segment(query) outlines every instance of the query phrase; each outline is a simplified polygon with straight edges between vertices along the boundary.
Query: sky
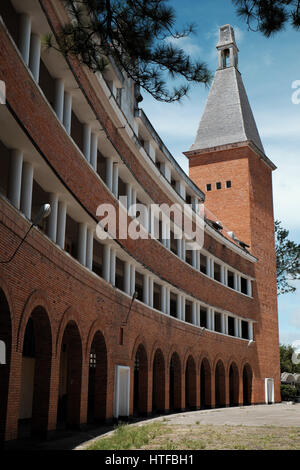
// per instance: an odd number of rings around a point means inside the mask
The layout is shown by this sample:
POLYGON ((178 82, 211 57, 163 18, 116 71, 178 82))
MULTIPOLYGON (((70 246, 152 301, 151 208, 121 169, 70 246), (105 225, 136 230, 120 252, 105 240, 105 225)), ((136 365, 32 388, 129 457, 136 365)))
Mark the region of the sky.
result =
MULTIPOLYGON (((234 27, 236 40, 239 50, 239 67, 266 154, 278 168, 273 174, 274 218, 281 221, 283 227, 289 230, 289 238, 300 244, 300 220, 299 213, 300 191, 300 70, 300 33, 288 27, 283 31, 270 38, 265 38, 261 33, 248 31, 245 21, 238 17, 231 0, 169 0, 169 4, 175 9, 177 22, 175 27, 179 29, 190 23, 194 23, 197 31, 192 36, 180 40, 179 44, 190 56, 207 63, 210 70, 214 73, 217 67, 217 54, 216 47, 219 27, 225 24, 230 24, 234 27)), ((184 170, 188 173, 188 162, 182 152, 189 150, 193 143, 209 90, 202 84, 191 85, 189 96, 184 98, 180 103, 167 104, 156 101, 144 91, 141 106, 167 147, 184 170)), ((296 340, 300 340, 300 280, 294 283, 298 290, 293 294, 280 295, 278 300, 279 316, 279 338, 281 343, 291 344, 296 340)))

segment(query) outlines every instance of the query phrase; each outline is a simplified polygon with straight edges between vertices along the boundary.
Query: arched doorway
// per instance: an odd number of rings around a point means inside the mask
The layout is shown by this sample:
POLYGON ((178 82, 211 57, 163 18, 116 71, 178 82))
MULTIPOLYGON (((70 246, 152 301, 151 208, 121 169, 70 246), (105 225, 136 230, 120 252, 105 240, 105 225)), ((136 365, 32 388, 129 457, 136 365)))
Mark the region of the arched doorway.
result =
POLYGON ((249 364, 246 364, 243 369, 243 404, 244 406, 251 405, 252 395, 252 376, 253 378, 252 370, 249 364))
POLYGON ((29 434, 35 434, 42 435, 47 432, 48 422, 50 391, 51 365, 52 349, 52 340, 51 327, 47 312, 41 307, 36 307, 33 311, 27 323, 23 343, 22 358, 21 390, 19 412, 19 437, 23 437, 29 434))
POLYGON ((211 406, 211 370, 209 362, 207 358, 204 358, 201 363, 200 380, 200 402, 201 408, 210 408, 211 406))
POLYGON ((134 415, 143 415, 147 413, 148 389, 148 361, 146 351, 143 345, 141 343, 138 348, 135 356, 134 371, 134 415))
POLYGON ((239 403, 239 376, 238 369, 235 363, 232 363, 229 370, 229 394, 230 406, 237 406, 239 403))
POLYGON ((165 411, 165 363, 162 351, 159 348, 155 353, 153 364, 153 372, 152 395, 152 410, 155 414, 155 412, 165 411))
POLYGON ((217 407, 221 407, 225 406, 226 402, 225 387, 225 369, 222 361, 220 360, 219 360, 216 366, 215 371, 215 406, 217 407))
POLYGON ((196 369, 195 362, 192 356, 189 356, 188 361, 187 359, 185 378, 185 388, 186 404, 186 408, 189 409, 195 409, 196 405, 196 369))
POLYGON ((59 386, 58 409, 57 422, 58 420, 58 427, 78 427, 80 423, 81 381, 82 383, 82 344, 80 334, 77 326, 74 321, 70 321, 67 325, 64 332, 61 345, 60 358, 60 375, 59 386))
POLYGON ((99 331, 97 331, 94 336, 93 341, 91 345, 89 357, 89 374, 88 397, 88 422, 105 420, 106 414, 107 388, 107 354, 106 343, 103 334, 99 331))
POLYGON ((11 318, 9 306, 5 295, 2 289, 0 289, 0 339, 2 347, 2 356, 0 364, 0 440, 3 440, 5 435, 6 420, 7 414, 8 391, 10 372, 11 350, 12 335, 11 326, 11 318))
POLYGON ((181 366, 180 359, 177 353, 175 351, 172 355, 170 362, 170 379, 169 396, 170 410, 181 410, 182 405, 181 404, 181 366))

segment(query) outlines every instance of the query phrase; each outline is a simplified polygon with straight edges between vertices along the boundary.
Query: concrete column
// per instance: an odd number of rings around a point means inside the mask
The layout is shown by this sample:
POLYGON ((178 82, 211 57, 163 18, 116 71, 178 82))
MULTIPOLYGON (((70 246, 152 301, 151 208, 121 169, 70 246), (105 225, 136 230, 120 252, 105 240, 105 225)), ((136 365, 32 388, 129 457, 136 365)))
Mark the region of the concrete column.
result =
POLYGON ((192 323, 195 325, 197 325, 197 309, 198 305, 197 302, 194 301, 192 304, 192 323))
POLYGON ((111 248, 110 263, 110 283, 114 286, 115 286, 116 274, 116 250, 113 248, 111 248))
POLYGON ((18 209, 20 209, 21 188, 22 180, 23 153, 19 150, 12 150, 10 157, 9 183, 8 186, 8 198, 14 206, 18 209))
POLYGON ((22 175, 21 198, 21 210, 25 215, 29 219, 31 219, 32 193, 33 181, 33 176, 34 170, 32 164, 28 162, 23 163, 22 175))
POLYGON ((213 278, 214 278, 214 261, 211 257, 210 259, 210 277, 213 278))
POLYGON ((166 248, 170 250, 170 246, 171 242, 170 237, 170 225, 171 224, 167 223, 165 225, 165 244, 166 248))
POLYGON ((250 279, 247 279, 247 295, 251 297, 252 295, 252 283, 250 279))
POLYGON ((164 313, 166 313, 166 287, 162 285, 161 288, 161 311, 164 313))
POLYGON ((152 277, 150 277, 149 280, 149 306, 152 307, 153 307, 153 303, 154 289, 154 282, 152 277))
POLYGON ((132 185, 129 183, 127 183, 126 186, 127 205, 127 209, 129 214, 131 214, 132 196, 132 185))
POLYGON ((186 260, 186 240, 184 239, 182 239, 182 258, 185 262, 186 260))
POLYGON ((183 295, 181 299, 182 303, 182 307, 181 318, 184 322, 185 320, 185 313, 186 309, 185 306, 186 306, 185 302, 185 298, 183 295))
POLYGON ((58 79, 55 81, 54 102, 54 109, 60 122, 63 122, 64 102, 64 82, 62 79, 58 79))
POLYGON ((58 204, 58 195, 54 193, 51 193, 49 197, 50 197, 51 212, 50 213, 47 219, 47 234, 50 239, 55 243, 56 243, 57 235, 57 224, 58 204))
POLYGON ((225 314, 225 334, 228 335, 228 316, 229 315, 225 314))
POLYGON ((149 305, 149 275, 146 275, 145 273, 143 280, 143 302, 147 305, 149 305))
POLYGON ((112 159, 108 157, 106 160, 106 183, 110 191, 112 191, 113 187, 113 161, 112 159))
POLYGON ((98 135, 92 133, 91 138, 91 145, 90 158, 90 162, 94 170, 97 171, 97 160, 98 142, 98 135))
POLYGON ((234 318, 234 335, 235 337, 239 337, 239 325, 238 321, 239 322, 238 318, 234 318))
POLYGON ((63 249, 64 249, 65 243, 65 239, 66 219, 66 214, 67 206, 65 202, 63 201, 59 201, 58 205, 57 224, 57 237, 56 241, 59 246, 63 249))
POLYGON ((238 319, 238 326, 239 336, 241 339, 242 335, 242 320, 240 319, 238 319))
POLYGON ((176 239, 177 249, 177 254, 179 258, 182 258, 182 242, 183 240, 179 238, 180 239, 176 239))
POLYGON ((84 124, 83 127, 83 153, 87 161, 90 162, 91 148, 91 126, 88 124, 84 124))
POLYGON ((67 133, 70 135, 71 131, 71 126, 72 106, 72 97, 71 93, 67 92, 65 92, 64 97, 64 104, 63 119, 63 123, 67 133))
POLYGON ((86 255, 87 235, 87 227, 86 223, 80 223, 79 225, 78 238, 78 261, 84 266, 86 266, 86 255))
POLYGON ((131 210, 131 215, 134 219, 136 216, 136 195, 137 197, 136 189, 135 191, 132 187, 132 193, 131 210))
POLYGON ((193 249, 192 252, 192 265, 196 270, 197 268, 197 250, 193 249))
POLYGON ((225 333, 225 316, 222 312, 221 314, 221 331, 224 335, 225 333))
POLYGON ((211 275, 211 260, 209 256, 206 256, 206 275, 210 277, 211 275))
POLYGON ((196 250, 196 268, 199 272, 200 270, 200 250, 196 250))
POLYGON ((238 277, 237 273, 234 272, 233 275, 234 273, 234 289, 237 290, 238 290, 238 277))
POLYGON ((248 334, 249 340, 253 340, 253 322, 249 321, 248 322, 248 334))
POLYGON ((93 246, 94 236, 93 231, 92 229, 88 229, 87 231, 87 235, 86 254, 86 267, 90 270, 92 270, 93 264, 93 246))
POLYGON ((239 275, 237 275, 237 283, 238 289, 237 289, 240 293, 241 291, 241 276, 239 275))
POLYGON ((135 266, 133 265, 131 265, 131 285, 130 287, 131 291, 130 295, 132 296, 134 294, 135 290, 135 266))
POLYGON ((177 294, 176 312, 177 318, 180 319, 181 319, 182 315, 182 299, 180 294, 177 294))
POLYGON ((225 269, 224 265, 220 265, 220 282, 223 284, 225 284, 225 269))
POLYGON ((113 164, 113 176, 112 191, 116 198, 118 198, 118 182, 119 178, 118 173, 119 175, 118 168, 118 164, 119 163, 115 162, 113 164))
POLYGON ((225 266, 223 266, 223 281, 221 281, 225 284, 224 285, 228 286, 228 268, 225 266))
POLYGON ((200 304, 197 303, 197 326, 201 327, 200 326, 200 314, 201 316, 200 312, 201 308, 200 304))
POLYGON ((131 273, 130 264, 129 262, 125 262, 124 267, 124 290, 129 296, 130 294, 130 288, 131 284, 130 281, 131 273))
POLYGON ((215 314, 214 309, 211 308, 210 310, 211 312, 211 330, 213 330, 214 332, 215 328, 215 314))
POLYGON ((24 61, 27 66, 29 63, 30 48, 31 30, 31 19, 29 15, 25 13, 23 13, 20 17, 19 39, 19 49, 24 61))
POLYGON ((103 252, 103 279, 104 277, 105 281, 110 282, 110 265, 111 267, 110 259, 111 249, 110 245, 104 245, 103 252))
POLYGON ((166 314, 169 315, 170 315, 170 289, 168 286, 166 289, 166 314))
POLYGON ((31 34, 30 50, 29 67, 32 73, 34 78, 37 83, 39 82, 40 65, 41 47, 41 40, 40 36, 36 34, 31 34))

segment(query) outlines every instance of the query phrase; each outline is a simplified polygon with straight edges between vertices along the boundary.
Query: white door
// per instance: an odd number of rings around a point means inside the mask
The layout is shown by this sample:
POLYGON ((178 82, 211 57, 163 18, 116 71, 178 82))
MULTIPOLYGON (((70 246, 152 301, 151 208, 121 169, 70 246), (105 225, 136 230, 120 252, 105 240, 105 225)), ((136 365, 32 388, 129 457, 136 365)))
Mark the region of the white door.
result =
POLYGON ((115 382, 114 405, 114 417, 116 418, 121 417, 125 417, 129 416, 130 398, 130 367, 124 366, 115 366, 115 382))
POLYGON ((271 404, 274 403, 274 379, 270 378, 266 378, 265 381, 265 401, 267 404, 271 404))

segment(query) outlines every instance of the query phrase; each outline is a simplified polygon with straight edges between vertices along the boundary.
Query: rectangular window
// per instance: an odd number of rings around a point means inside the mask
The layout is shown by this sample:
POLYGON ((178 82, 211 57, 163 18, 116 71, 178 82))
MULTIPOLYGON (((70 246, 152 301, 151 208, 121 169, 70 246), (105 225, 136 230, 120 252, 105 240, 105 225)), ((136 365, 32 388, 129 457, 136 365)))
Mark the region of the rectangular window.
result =
POLYGON ((209 191, 211 191, 212 187, 212 185, 211 184, 207 184, 206 186, 206 190, 209 191))
POLYGON ((231 336, 235 336, 234 323, 234 318, 230 316, 228 316, 228 334, 231 336))
POLYGON ((221 282, 221 266, 219 264, 214 262, 214 279, 217 281, 221 282))
POLYGON ((215 312, 214 321, 215 319, 215 324, 214 331, 219 332, 221 332, 221 314, 217 312, 215 312))
POLYGON ((207 318, 207 309, 203 307, 201 307, 200 310, 200 326, 206 328, 207 328, 207 323, 208 325, 207 318))
POLYGON ((232 187, 232 184, 230 180, 228 181, 226 181, 226 188, 228 188, 228 189, 232 187))
POLYGON ((241 277, 241 292, 247 295, 248 293, 247 279, 246 279, 243 277, 241 277))
POLYGON ((222 186, 221 182, 217 182, 216 185, 216 189, 219 190, 223 187, 222 186))
POLYGON ((245 339, 249 339, 248 324, 248 322, 246 321, 242 321, 242 338, 245 339))
POLYGON ((200 271, 205 274, 207 274, 207 258, 206 256, 201 254, 200 257, 200 271))
POLYGON ((230 288, 234 289, 234 273, 232 271, 228 270, 227 284, 230 288))

